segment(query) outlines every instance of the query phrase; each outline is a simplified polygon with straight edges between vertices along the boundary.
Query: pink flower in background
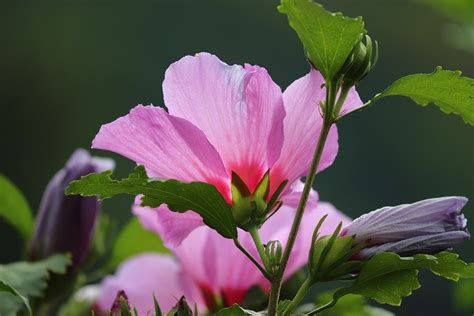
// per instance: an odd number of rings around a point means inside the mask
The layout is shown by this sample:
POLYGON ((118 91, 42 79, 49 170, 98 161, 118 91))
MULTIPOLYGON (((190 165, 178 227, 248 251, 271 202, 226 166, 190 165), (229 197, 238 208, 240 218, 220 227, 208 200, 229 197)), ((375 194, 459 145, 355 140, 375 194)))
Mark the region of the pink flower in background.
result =
MULTIPOLYGON (((118 290, 125 290, 131 304, 136 306, 141 316, 153 310, 153 292, 157 298, 163 311, 167 311, 175 305, 181 296, 185 295, 191 306, 196 303, 201 311, 215 309, 217 305, 216 298, 221 300, 227 306, 242 302, 248 290, 255 285, 259 285, 266 291, 270 285, 257 268, 235 247, 232 241, 221 236, 215 231, 205 226, 197 227, 178 245, 174 243, 172 231, 163 232, 162 228, 170 225, 179 231, 180 214, 172 213, 163 206, 156 209, 146 208, 135 205, 134 211, 146 227, 160 233, 165 243, 172 251, 175 257, 159 254, 146 254, 131 259, 121 265, 115 275, 107 277, 102 283, 99 301, 99 307, 103 310, 109 309, 118 290), (159 222, 156 215, 161 212, 167 214, 176 215, 174 219, 168 217, 168 222, 159 222)), ((340 221, 347 225, 350 220, 328 203, 322 202, 317 203, 317 195, 314 191, 309 206, 304 216, 301 228, 284 277, 288 277, 306 264, 313 230, 316 224, 324 214, 329 214, 321 230, 322 234, 331 234, 340 221)), ((285 241, 290 230, 295 208, 290 206, 283 206, 281 211, 276 214, 265 223, 260 230, 263 241, 278 240, 285 241)), ((254 256, 258 256, 250 235, 246 232, 239 229, 239 240, 254 256)), ((299 196, 300 192, 292 194, 299 196)))
MULTIPOLYGON (((207 53, 201 53, 194 56, 187 56, 172 64, 167 70, 163 84, 164 101, 170 113, 159 107, 138 105, 129 114, 101 127, 93 143, 93 148, 109 150, 120 154, 144 166, 151 177, 169 178, 187 182, 197 181, 210 183, 216 187, 228 203, 232 204, 230 189, 232 171, 240 176, 252 192, 267 170, 270 170, 270 196, 283 181, 289 180, 282 198, 291 193, 292 188, 299 178, 306 175, 322 125, 319 103, 325 99, 324 81, 321 75, 315 70, 291 84, 283 94, 264 68, 248 65, 226 65, 215 56, 207 53)), ((337 132, 335 125, 330 131, 318 171, 331 165, 338 151, 337 132)), ((177 214, 188 224, 175 231, 171 243, 178 244, 194 229, 203 224, 198 215, 191 213, 185 215, 177 214)), ((350 93, 344 106, 345 110, 360 107, 362 103, 354 89, 350 93)), ((171 218, 176 214, 168 214, 171 218)))

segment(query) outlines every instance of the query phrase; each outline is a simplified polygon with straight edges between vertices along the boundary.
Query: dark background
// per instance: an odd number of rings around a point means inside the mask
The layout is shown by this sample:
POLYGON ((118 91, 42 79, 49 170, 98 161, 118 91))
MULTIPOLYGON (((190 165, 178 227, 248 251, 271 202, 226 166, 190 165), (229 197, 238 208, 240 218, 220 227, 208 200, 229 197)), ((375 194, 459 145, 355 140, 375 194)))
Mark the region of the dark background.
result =
MULTIPOLYGON (((276 82, 284 88, 309 70, 296 34, 287 26, 286 17, 277 12, 275 0, 127 1, 43 1, 33 4, 23 1, 2 1, 0 7, 0 169, 25 193, 33 209, 37 209, 43 190, 50 178, 64 163, 73 150, 78 147, 89 148, 91 140, 101 125, 127 113, 137 103, 163 105, 161 85, 166 67, 183 56, 201 51, 211 51, 228 63, 252 63, 266 67, 276 82)), ((317 188, 323 200, 331 201, 341 210, 354 217, 381 206, 410 202, 426 198, 450 195, 462 195, 474 199, 474 129, 465 124, 458 116, 445 115, 434 106, 422 108, 403 98, 387 99, 339 124, 340 136, 340 152, 335 164, 317 178, 317 188)), ((431 9, 414 1, 388 0, 323 1, 331 10, 339 10, 350 16, 364 15, 368 32, 380 43, 380 60, 375 70, 357 89, 365 101, 402 75, 418 72, 431 72, 436 65, 463 70, 467 76, 474 77, 474 55, 449 46, 442 35, 449 20, 431 9)), ((405 300, 397 315, 469 315, 454 312, 451 300, 452 283, 423 274, 423 288, 405 300)), ((0 263, 15 260, 21 256, 20 240, 12 229, 0 222, 0 263)), ((106 211, 122 221, 129 216, 130 199, 123 198, 106 203, 106 211)), ((106 152, 96 154, 118 158, 117 175, 125 175, 133 164, 106 152)), ((473 240, 458 249, 466 260, 474 261, 473 240)), ((471 201, 465 209, 468 218, 474 218, 474 207, 471 201)))

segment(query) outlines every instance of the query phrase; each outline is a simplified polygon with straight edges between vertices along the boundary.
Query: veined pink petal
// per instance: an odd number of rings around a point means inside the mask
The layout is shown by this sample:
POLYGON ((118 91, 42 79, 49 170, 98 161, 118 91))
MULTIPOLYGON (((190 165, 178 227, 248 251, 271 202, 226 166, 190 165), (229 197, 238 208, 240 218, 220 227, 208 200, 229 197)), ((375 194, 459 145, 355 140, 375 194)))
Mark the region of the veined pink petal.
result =
MULTIPOLYGON (((322 115, 319 103, 325 100, 325 90, 323 86, 325 82, 320 73, 315 70, 311 70, 308 74, 292 83, 285 91, 283 95, 285 109, 287 114, 284 120, 284 143, 281 151, 281 155, 271 171, 271 191, 274 191, 281 181, 288 179, 290 184, 300 177, 307 174, 323 123, 322 115)), ((336 127, 334 125, 330 130, 322 156, 318 168, 318 172, 326 168, 332 164, 338 152, 338 136, 336 127)), ((349 95, 343 107, 354 107, 362 104, 354 89, 349 95)))
MULTIPOLYGON (((295 181, 292 187, 286 193, 281 196, 281 200, 283 201, 284 205, 296 209, 298 206, 305 183, 301 181, 295 181)), ((319 198, 317 191, 311 189, 308 200, 306 205, 307 209, 313 208, 317 205, 319 198)))
MULTIPOLYGON (((221 236, 217 232, 207 227, 203 226, 196 229, 183 241, 181 245, 173 249, 173 251, 181 263, 185 272, 198 284, 202 292, 214 295, 222 295, 226 305, 230 306, 234 303, 241 303, 250 287, 254 285, 266 283, 258 269, 237 249, 232 241, 221 236)), ((250 239, 247 233, 239 230, 240 239, 242 244, 247 247, 251 246, 250 239)), ((208 304, 213 304, 208 301, 208 304)))
POLYGON ((171 114, 181 117, 191 122, 202 130, 220 154, 228 173, 234 170, 245 182, 252 191, 267 170, 272 167, 279 156, 283 140, 283 119, 285 115, 282 98, 281 90, 272 80, 265 69, 255 66, 226 65, 215 56, 207 53, 201 53, 194 56, 187 56, 171 65, 166 72, 163 88, 165 103, 171 114))
POLYGON ((195 284, 185 275, 182 272, 178 262, 172 256, 148 253, 137 256, 122 263, 115 274, 107 277, 101 283, 100 294, 98 302, 99 308, 103 311, 110 309, 118 291, 124 290, 129 299, 129 303, 137 308, 139 316, 152 315, 154 310, 153 299, 153 293, 159 303, 162 311, 167 312, 176 305, 181 296, 185 295, 188 302, 192 307, 196 302, 202 311, 203 305, 203 301, 195 284))
POLYGON ((137 196, 135 203, 132 208, 132 212, 137 215, 143 227, 156 233, 160 236, 166 246, 172 248, 177 246, 196 228, 203 225, 203 220, 197 213, 190 211, 183 213, 179 213, 170 211, 167 206, 163 205, 157 208, 144 207, 140 206, 141 200, 141 196, 137 196))
POLYGON ((226 172, 219 154, 206 138, 202 131, 191 123, 183 119, 168 114, 162 108, 151 106, 145 106, 139 105, 131 110, 129 114, 101 127, 93 142, 93 148, 109 150, 122 155, 140 164, 145 166, 150 176, 175 179, 183 181, 198 181, 212 183, 228 199, 229 193, 229 185, 226 172))
MULTIPOLYGON (((265 290, 269 290, 269 283, 252 263, 237 249, 232 241, 221 236, 215 231, 205 226, 196 228, 192 223, 193 220, 185 217, 186 213, 182 214, 167 212, 165 205, 158 210, 136 206, 133 211, 139 215, 145 228, 153 230, 161 235, 165 243, 178 258, 185 274, 196 283, 204 298, 208 307, 213 307, 213 298, 217 295, 221 295, 226 304, 240 303, 249 289, 255 285, 259 285, 265 290), (178 242, 170 232, 180 231, 181 227, 191 227, 183 240, 178 242), (165 214, 172 214, 172 220, 168 222, 169 218, 156 216, 161 211, 165 214), (166 226, 161 224, 167 222, 166 226)), ((286 279, 307 263, 309 250, 313 231, 322 216, 329 214, 320 231, 322 235, 330 235, 341 221, 345 224, 349 222, 349 218, 334 208, 331 204, 324 202, 317 202, 318 194, 313 190, 303 218, 299 233, 285 275, 286 279)), ((278 212, 263 225, 260 231, 263 243, 273 240, 280 240, 285 247, 295 213, 295 207, 284 205, 278 212)), ((257 259, 258 254, 249 233, 239 229, 239 242, 257 259)), ((302 184, 298 184, 293 187, 293 191, 284 196, 283 200, 288 199, 296 201, 301 193, 302 184)))
POLYGON ((339 114, 341 116, 345 114, 353 111, 359 108, 364 105, 364 104, 360 98, 360 97, 355 88, 352 88, 349 92, 346 98, 345 102, 342 107, 339 114))

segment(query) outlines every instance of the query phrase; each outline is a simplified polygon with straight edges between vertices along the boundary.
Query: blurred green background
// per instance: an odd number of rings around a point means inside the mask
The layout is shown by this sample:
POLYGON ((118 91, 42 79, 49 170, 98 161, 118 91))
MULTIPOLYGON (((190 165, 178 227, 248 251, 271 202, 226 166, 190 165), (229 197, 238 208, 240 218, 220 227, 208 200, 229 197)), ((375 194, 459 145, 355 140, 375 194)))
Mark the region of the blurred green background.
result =
MULTIPOLYGON (((33 209, 37 209, 45 185, 77 146, 87 148, 101 125, 127 113, 132 106, 140 103, 163 105, 161 83, 167 66, 183 56, 201 51, 211 51, 228 63, 252 63, 266 67, 276 82, 284 88, 309 70, 296 34, 287 26, 286 17, 277 12, 275 0, 225 0, 77 1, 2 1, 0 25, 0 170, 24 192, 33 209)), ((459 117, 442 113, 433 106, 422 108, 403 98, 387 99, 339 124, 340 138, 340 152, 335 164, 317 179, 317 188, 322 199, 333 202, 339 209, 354 217, 378 207, 446 195, 464 195, 474 200, 474 129, 464 124, 459 117)), ((462 70, 466 76, 474 77, 474 54, 454 48, 447 43, 445 25, 453 20, 418 2, 406 0, 334 0, 322 1, 329 9, 341 11, 350 16, 364 15, 367 28, 380 45, 379 65, 357 88, 365 101, 402 75, 418 72, 431 72, 436 65, 462 70)), ((451 297, 453 284, 427 274, 422 277, 423 288, 405 300, 397 315, 471 315, 454 310, 451 297)), ((19 237, 5 223, 0 223, 0 262, 16 261, 22 254, 19 237)), ((105 211, 121 221, 129 218, 131 199, 124 198, 105 203, 105 211)), ((133 164, 110 153, 95 152, 100 155, 115 157, 118 163, 117 175, 125 175, 133 164)), ((464 259, 474 261, 473 240, 459 248, 464 259)), ((467 216, 474 219, 474 205, 472 200, 465 209, 467 216)))

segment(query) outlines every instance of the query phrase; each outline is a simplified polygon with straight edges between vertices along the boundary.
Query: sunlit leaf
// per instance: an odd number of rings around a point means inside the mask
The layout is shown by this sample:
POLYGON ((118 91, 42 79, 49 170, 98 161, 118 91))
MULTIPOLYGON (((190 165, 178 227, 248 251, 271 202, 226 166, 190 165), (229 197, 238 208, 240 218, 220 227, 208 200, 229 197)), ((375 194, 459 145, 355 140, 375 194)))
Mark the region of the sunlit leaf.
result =
POLYGON ((362 266, 360 273, 352 286, 340 289, 334 293, 335 300, 347 294, 358 294, 375 300, 380 303, 398 306, 401 304, 402 298, 411 295, 414 290, 418 289, 420 285, 417 278, 419 269, 430 267, 436 264, 436 257, 425 255, 417 255, 413 257, 401 257, 394 253, 379 253, 373 257, 362 266))
POLYGON ((348 18, 339 13, 336 14, 326 11, 321 5, 310 0, 282 0, 281 4, 278 8, 280 12, 286 14, 288 18, 290 26, 295 30, 304 46, 311 61, 327 80, 331 80, 344 64, 357 42, 361 39, 361 35, 365 32, 362 18, 348 18))
POLYGON ((437 275, 445 278, 450 280, 457 281, 464 278, 474 278, 474 263, 468 264, 458 258, 460 256, 458 254, 449 252, 442 252, 436 255, 437 259, 437 264, 430 267, 431 271, 437 275))
POLYGON ((474 126, 474 79, 461 76, 461 72, 455 71, 444 70, 439 66, 432 74, 416 74, 407 76, 397 80, 392 85, 379 95, 375 97, 375 100, 388 96, 404 96, 410 98, 419 105, 425 106, 431 103, 435 104, 444 112, 448 114, 453 113, 461 116, 466 123, 474 126))

